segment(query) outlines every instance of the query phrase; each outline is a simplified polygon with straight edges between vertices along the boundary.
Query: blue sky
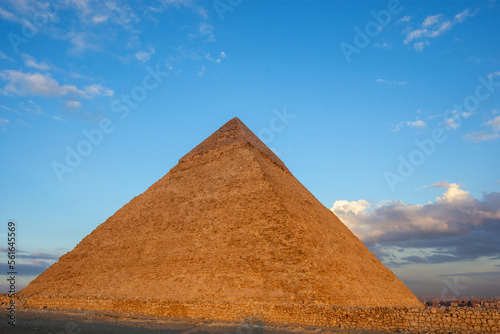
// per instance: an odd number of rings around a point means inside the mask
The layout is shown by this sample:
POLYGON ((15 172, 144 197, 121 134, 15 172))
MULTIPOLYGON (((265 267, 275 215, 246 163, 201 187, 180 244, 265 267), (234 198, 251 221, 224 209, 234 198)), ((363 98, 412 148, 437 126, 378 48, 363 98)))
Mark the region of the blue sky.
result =
MULTIPOLYGON (((500 154, 500 4, 495 1, 420 2, 414 1, 190 1, 186 0, 124 1, 61 0, 57 1, 6 0, 0 6, 0 221, 17 221, 22 287, 60 256, 74 248, 79 241, 113 213, 168 172, 183 155, 231 118, 237 116, 278 154, 292 172, 327 208, 331 208, 369 248, 417 294, 456 297, 468 295, 500 295, 500 154)), ((6 229, 0 232, 2 247, 6 247, 6 229)))

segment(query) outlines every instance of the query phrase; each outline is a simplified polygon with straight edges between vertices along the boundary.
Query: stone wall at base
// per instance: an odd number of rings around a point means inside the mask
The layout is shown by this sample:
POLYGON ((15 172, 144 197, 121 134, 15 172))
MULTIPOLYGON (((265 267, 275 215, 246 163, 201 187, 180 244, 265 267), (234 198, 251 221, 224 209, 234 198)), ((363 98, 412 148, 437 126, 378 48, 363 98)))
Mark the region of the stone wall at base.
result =
MULTIPOLYGON (((162 300, 97 296, 46 295, 48 296, 18 297, 17 305, 27 308, 38 308, 113 311, 138 312, 146 314, 178 317, 238 321, 251 318, 266 322, 338 327, 352 329, 385 330, 418 333, 500 333, 500 310, 473 308, 436 308, 376 307, 372 308, 350 307, 336 307, 321 305, 293 304, 268 304, 260 302, 246 302, 195 300, 162 300)), ((3 297, 0 302, 6 306, 7 299, 3 297)))

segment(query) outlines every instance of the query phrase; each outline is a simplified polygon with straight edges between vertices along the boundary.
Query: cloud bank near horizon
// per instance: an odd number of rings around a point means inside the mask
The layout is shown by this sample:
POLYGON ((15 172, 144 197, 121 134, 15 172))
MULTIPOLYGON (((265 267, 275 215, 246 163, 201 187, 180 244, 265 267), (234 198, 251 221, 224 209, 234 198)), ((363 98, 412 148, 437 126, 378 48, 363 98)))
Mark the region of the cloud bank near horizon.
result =
POLYGON ((493 259, 500 259, 500 245, 497 240, 500 230, 500 192, 484 193, 482 199, 477 199, 470 195, 469 191, 462 190, 459 184, 442 181, 427 187, 446 189, 441 197, 436 197, 436 201, 421 205, 407 204, 401 201, 387 201, 374 205, 363 199, 351 202, 343 200, 335 202, 331 210, 345 223, 354 234, 360 238, 381 261, 390 266, 396 267, 408 264, 431 264, 472 260, 482 257, 493 259))

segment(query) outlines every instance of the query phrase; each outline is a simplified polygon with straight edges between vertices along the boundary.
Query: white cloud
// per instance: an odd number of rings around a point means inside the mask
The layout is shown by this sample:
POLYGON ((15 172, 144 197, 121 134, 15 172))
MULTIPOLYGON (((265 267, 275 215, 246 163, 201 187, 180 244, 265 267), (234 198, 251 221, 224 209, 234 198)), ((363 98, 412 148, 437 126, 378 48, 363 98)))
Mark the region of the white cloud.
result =
POLYGON ((441 35, 452 28, 452 24, 450 21, 446 21, 441 23, 440 23, 438 27, 434 30, 429 31, 428 34, 429 37, 433 38, 437 37, 441 35))
POLYGON ((94 84, 84 87, 84 91, 88 97, 101 96, 112 96, 114 95, 114 91, 99 84, 94 84))
POLYGON ((456 119, 459 117, 454 116, 452 117, 448 117, 450 118, 445 119, 443 123, 445 124, 447 129, 449 129, 456 130, 459 126, 460 128, 460 124, 456 122, 456 119))
POLYGON ((76 110, 80 108, 82 104, 78 101, 72 100, 70 100, 65 102, 65 108, 69 110, 76 110))
POLYGON ((45 62, 38 63, 33 57, 27 54, 22 54, 21 57, 23 58, 25 66, 31 68, 33 68, 44 71, 48 71, 48 70, 52 69, 52 66, 45 62))
POLYGON ((155 48, 151 46, 149 46, 148 51, 139 51, 135 53, 135 57, 140 61, 145 62, 149 61, 150 57, 155 54, 155 48))
POLYGON ((495 259, 500 258, 500 244, 498 240, 498 227, 500 223, 500 192, 483 193, 483 199, 475 199, 469 192, 462 189, 457 184, 442 181, 427 187, 436 188, 445 188, 443 195, 437 197, 436 201, 421 205, 407 204, 401 201, 388 201, 366 207, 364 200, 344 203, 340 201, 333 206, 332 210, 354 234, 358 236, 377 257, 387 265, 394 267, 410 264, 432 263, 446 263, 478 259, 484 257, 495 259))
POLYGON ((418 30, 414 30, 408 33, 405 38, 404 43, 407 44, 413 40, 413 39, 417 39, 423 36, 427 33, 427 30, 425 29, 416 29, 418 30))
POLYGON ((351 212, 355 214, 355 215, 366 214, 366 209, 370 208, 370 204, 365 200, 353 201, 350 202, 345 200, 338 200, 340 201, 336 201, 331 209, 334 212, 344 212, 346 213, 351 212))
POLYGON ((422 26, 423 27, 430 27, 440 22, 443 16, 442 14, 438 14, 438 15, 429 16, 423 21, 422 26))
POLYGON ((111 96, 114 94, 113 90, 106 88, 99 84, 95 84, 87 86, 82 90, 73 85, 61 85, 49 75, 45 75, 40 73, 25 73, 20 71, 6 70, 0 73, 0 78, 9 82, 0 91, 4 94, 12 94, 22 96, 33 95, 37 95, 45 97, 78 96, 87 98, 91 98, 95 96, 111 96))
POLYGON ((92 20, 95 23, 102 23, 108 21, 109 17, 105 15, 97 15, 93 17, 92 20))
POLYGON ((457 183, 439 182, 434 188, 446 187, 446 190, 441 197, 437 197, 435 202, 430 202, 424 205, 413 205, 398 201, 390 201, 381 203, 377 205, 371 205, 365 200, 349 202, 345 201, 336 201, 331 209, 363 242, 382 242, 407 240, 425 235, 453 235, 465 233, 474 226, 480 226, 492 219, 500 219, 500 207, 493 205, 482 205, 478 200, 471 196, 469 191, 463 191, 457 183))
POLYGON ((71 85, 61 85, 55 80, 48 75, 44 75, 40 73, 25 73, 20 71, 10 70, 5 70, 0 73, 0 78, 9 82, 0 90, 6 94, 12 94, 24 96, 29 95, 38 95, 46 97, 50 97, 68 95, 84 95, 84 92, 80 90, 75 86, 71 85))
POLYGON ((0 125, 3 126, 4 126, 10 123, 8 119, 3 119, 5 118, 0 117, 0 125))
POLYGON ((472 111, 468 112, 463 112, 462 115, 463 118, 466 119, 472 116, 473 114, 474 116, 474 112, 472 111))
POLYGON ((407 125, 411 127, 424 128, 426 125, 425 121, 419 120, 415 120, 417 121, 407 121, 407 125))
POLYGON ((490 127, 491 129, 490 131, 482 130, 469 133, 464 136, 464 140, 468 141, 472 141, 478 143, 483 141, 487 141, 496 139, 500 137, 500 115, 490 120, 481 124, 483 126, 490 127))
POLYGON ((473 200, 470 196, 470 192, 462 190, 458 184, 454 183, 449 183, 445 181, 440 181, 445 184, 438 183, 433 186, 436 188, 438 184, 442 188, 447 188, 446 192, 444 193, 442 197, 436 197, 437 202, 442 203, 448 203, 455 204, 463 202, 473 200))

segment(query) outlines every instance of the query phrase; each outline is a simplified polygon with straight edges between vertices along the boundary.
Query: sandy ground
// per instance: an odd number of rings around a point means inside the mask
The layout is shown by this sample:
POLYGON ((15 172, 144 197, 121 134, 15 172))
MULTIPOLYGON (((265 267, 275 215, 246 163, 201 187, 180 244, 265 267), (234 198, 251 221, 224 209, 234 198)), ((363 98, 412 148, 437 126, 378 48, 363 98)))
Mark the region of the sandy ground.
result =
POLYGON ((300 333, 316 334, 345 333, 359 334, 374 333, 389 333, 357 330, 345 330, 339 328, 261 323, 257 320, 249 319, 243 322, 231 322, 208 320, 179 319, 167 317, 145 315, 133 313, 78 311, 56 311, 44 309, 46 310, 18 310, 16 314, 16 326, 8 325, 8 319, 6 312, 2 312, 0 327, 0 333, 61 334, 88 334, 114 333, 119 334, 154 333, 183 334, 200 333, 247 334, 277 334, 300 333))

